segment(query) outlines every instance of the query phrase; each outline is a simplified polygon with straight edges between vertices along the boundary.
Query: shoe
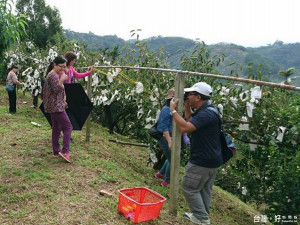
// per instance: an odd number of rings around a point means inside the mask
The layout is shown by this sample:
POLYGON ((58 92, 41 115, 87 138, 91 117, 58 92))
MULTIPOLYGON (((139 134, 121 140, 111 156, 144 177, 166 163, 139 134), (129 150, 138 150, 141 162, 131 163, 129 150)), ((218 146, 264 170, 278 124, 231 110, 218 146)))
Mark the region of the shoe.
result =
POLYGON ((206 225, 210 225, 210 220, 209 219, 207 220, 201 220, 202 224, 206 225))
POLYGON ((158 172, 155 174, 155 177, 160 179, 164 179, 164 175, 163 175, 158 172))
POLYGON ((59 152, 55 153, 53 153, 53 157, 58 157, 59 156, 59 152))
POLYGON ((210 221, 209 219, 207 220, 201 220, 197 218, 192 214, 194 213, 187 213, 187 212, 183 214, 183 218, 184 217, 188 219, 192 222, 196 224, 203 225, 210 225, 210 221))
POLYGON ((70 163, 71 161, 69 157, 69 154, 67 153, 63 153, 59 152, 59 155, 65 159, 66 161, 70 163))
POLYGON ((170 186, 170 183, 166 182, 167 181, 162 181, 161 184, 161 186, 168 187, 170 186))

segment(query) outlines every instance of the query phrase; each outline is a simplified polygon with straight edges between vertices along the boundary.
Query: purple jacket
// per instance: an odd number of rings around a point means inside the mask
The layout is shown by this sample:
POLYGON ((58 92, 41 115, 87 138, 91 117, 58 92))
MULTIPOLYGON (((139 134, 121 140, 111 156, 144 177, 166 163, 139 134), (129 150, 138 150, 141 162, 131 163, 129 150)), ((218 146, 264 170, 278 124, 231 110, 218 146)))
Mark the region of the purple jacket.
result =
POLYGON ((50 113, 61 112, 65 111, 66 102, 65 99, 65 92, 64 87, 59 86, 59 76, 53 71, 52 71, 47 75, 43 88, 43 100, 44 108, 45 112, 50 113))

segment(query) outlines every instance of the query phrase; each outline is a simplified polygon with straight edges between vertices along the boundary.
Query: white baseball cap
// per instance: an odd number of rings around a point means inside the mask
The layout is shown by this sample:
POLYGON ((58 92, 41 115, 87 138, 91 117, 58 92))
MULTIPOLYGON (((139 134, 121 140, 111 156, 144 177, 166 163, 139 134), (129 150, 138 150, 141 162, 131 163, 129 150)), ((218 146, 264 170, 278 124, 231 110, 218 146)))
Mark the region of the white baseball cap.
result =
POLYGON ((204 82, 199 82, 193 85, 193 86, 189 88, 185 88, 184 91, 185 92, 193 92, 193 91, 197 92, 206 96, 211 96, 212 94, 212 87, 206 83, 204 82))

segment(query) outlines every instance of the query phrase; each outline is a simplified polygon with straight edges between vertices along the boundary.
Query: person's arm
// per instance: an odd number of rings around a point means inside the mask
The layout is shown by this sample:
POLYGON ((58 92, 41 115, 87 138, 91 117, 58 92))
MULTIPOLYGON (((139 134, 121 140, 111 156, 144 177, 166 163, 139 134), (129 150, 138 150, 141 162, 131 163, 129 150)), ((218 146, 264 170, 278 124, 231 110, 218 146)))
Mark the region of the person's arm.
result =
POLYGON ((62 88, 64 88, 64 81, 68 79, 68 76, 64 73, 63 73, 60 78, 59 81, 59 86, 62 88))
POLYGON ((169 131, 170 125, 172 121, 172 119, 170 115, 170 111, 169 107, 163 107, 163 108, 160 114, 158 122, 159 130, 161 130, 163 134, 163 135, 168 143, 169 149, 173 148, 172 147, 172 140, 169 131))
POLYGON ((83 73, 78 73, 71 65, 69 69, 72 71, 74 77, 78 79, 84 78, 85 77, 91 75, 92 72, 94 68, 93 66, 91 67, 90 67, 89 71, 87 71, 83 73))
POLYGON ((17 77, 16 74, 13 73, 12 77, 13 75, 13 83, 14 83, 20 86, 23 86, 25 84, 23 82, 19 82, 17 77))
POLYGON ((170 111, 172 115, 174 121, 182 133, 188 133, 192 132, 196 130, 196 128, 192 123, 188 122, 181 117, 177 112, 176 110, 175 110, 178 104, 179 100, 178 98, 175 102, 173 98, 170 103, 170 111))
POLYGON ((185 110, 185 114, 184 114, 186 121, 189 121, 192 117, 192 113, 191 108, 188 101, 187 100, 184 102, 185 110))
POLYGON ((52 89, 54 93, 59 92, 60 90, 64 88, 64 79, 65 81, 68 77, 64 74, 61 75, 60 80, 57 76, 56 78, 57 75, 53 75, 52 73, 52 75, 48 77, 51 88, 52 89), (59 80, 57 83, 58 78, 59 80))
POLYGON ((168 142, 168 146, 171 151, 172 148, 172 140, 170 136, 169 131, 163 131, 163 135, 167 141, 168 142))

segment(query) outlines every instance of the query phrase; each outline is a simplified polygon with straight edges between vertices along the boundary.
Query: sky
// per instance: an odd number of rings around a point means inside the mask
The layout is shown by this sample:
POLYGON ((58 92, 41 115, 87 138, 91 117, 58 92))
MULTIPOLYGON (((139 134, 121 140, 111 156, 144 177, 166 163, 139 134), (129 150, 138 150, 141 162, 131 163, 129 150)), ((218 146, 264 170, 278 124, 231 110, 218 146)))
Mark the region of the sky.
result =
POLYGON ((246 47, 254 47, 265 46, 279 40, 285 43, 293 43, 300 42, 300 0, 71 0, 45 0, 46 4, 57 8, 60 12, 63 28, 77 32, 86 33, 91 32, 97 35, 116 35, 125 40, 131 39, 131 30, 142 29, 139 33, 140 39, 143 39, 160 35, 165 37, 174 36, 203 41, 207 44, 214 44, 222 42, 228 43, 232 43, 246 47))

